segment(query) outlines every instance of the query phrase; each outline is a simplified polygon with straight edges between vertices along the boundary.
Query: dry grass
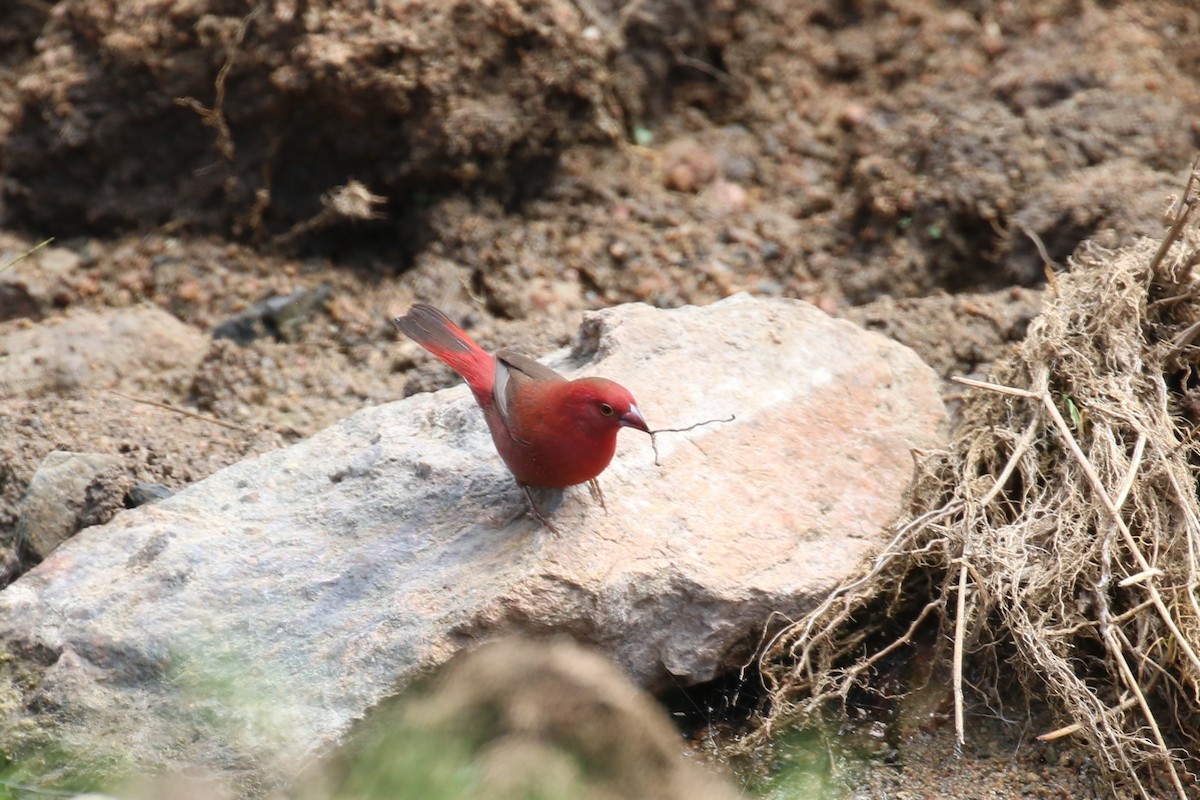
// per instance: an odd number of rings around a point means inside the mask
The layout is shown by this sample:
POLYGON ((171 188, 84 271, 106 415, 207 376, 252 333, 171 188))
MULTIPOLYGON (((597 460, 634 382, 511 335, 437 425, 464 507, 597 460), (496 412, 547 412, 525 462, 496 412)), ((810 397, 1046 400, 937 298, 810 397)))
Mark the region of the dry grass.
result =
POLYGON ((1051 282, 1045 308, 1020 345, 994 367, 989 384, 975 382, 949 448, 924 460, 911 490, 911 510, 888 545, 858 579, 839 588, 814 612, 784 630, 765 650, 762 665, 774 701, 770 722, 815 708, 865 682, 873 666, 927 622, 938 621, 952 641, 957 719, 961 741, 964 684, 987 697, 1005 673, 1018 675, 1033 696, 1050 697, 1069 726, 1050 735, 1084 735, 1110 774, 1145 796, 1190 796, 1200 764, 1200 508, 1197 490, 1200 449, 1200 231, 1191 216, 1200 177, 1194 170, 1163 241, 1144 240, 1116 252, 1085 245, 1073 259, 1070 272, 1051 282), (864 654, 864 644, 881 626, 862 623, 869 609, 883 606, 913 623, 890 647, 864 654), (933 585, 922 596, 914 587, 933 585))

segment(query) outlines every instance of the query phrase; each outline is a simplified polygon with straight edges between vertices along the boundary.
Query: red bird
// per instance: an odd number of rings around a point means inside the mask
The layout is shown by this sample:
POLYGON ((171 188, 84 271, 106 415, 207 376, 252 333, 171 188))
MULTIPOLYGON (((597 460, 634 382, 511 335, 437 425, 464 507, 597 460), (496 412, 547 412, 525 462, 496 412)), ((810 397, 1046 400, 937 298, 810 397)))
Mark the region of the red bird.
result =
POLYGON ((530 489, 540 487, 558 489, 586 482, 603 506, 603 496, 596 478, 608 465, 614 455, 618 430, 627 426, 649 433, 649 429, 630 392, 618 384, 600 377, 568 380, 551 369, 523 355, 500 349, 493 358, 443 313, 430 305, 417 304, 405 315, 393 320, 400 330, 460 374, 471 389, 486 418, 496 449, 524 492, 536 519, 554 530, 539 510, 530 489))

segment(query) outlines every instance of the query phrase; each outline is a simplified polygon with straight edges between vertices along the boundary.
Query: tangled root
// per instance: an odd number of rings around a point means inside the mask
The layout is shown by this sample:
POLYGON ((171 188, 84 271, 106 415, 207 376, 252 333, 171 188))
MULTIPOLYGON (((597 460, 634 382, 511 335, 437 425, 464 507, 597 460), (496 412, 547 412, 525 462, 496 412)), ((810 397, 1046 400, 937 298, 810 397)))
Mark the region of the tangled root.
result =
POLYGON ((779 634, 763 652, 762 667, 774 703, 769 722, 818 707, 863 683, 874 665, 904 643, 921 625, 937 620, 952 641, 957 732, 963 737, 963 683, 995 686, 1003 663, 1037 696, 1050 696, 1071 725, 1044 738, 1078 732, 1085 736, 1112 777, 1129 781, 1145 798, 1168 792, 1184 799, 1200 767, 1200 506, 1197 483, 1200 458, 1200 232, 1189 220, 1200 180, 1195 167, 1164 241, 1144 240, 1116 252, 1086 245, 1073 257, 1070 271, 1049 284, 1045 309, 1021 344, 995 365, 990 382, 960 381, 976 388, 966 398, 961 423, 948 449, 924 459, 910 492, 911 508, 886 547, 857 579, 840 587, 820 607, 779 634), (912 621, 907 633, 863 656, 871 629, 855 619, 882 605, 912 621), (915 603, 913 586, 930 587, 915 603))

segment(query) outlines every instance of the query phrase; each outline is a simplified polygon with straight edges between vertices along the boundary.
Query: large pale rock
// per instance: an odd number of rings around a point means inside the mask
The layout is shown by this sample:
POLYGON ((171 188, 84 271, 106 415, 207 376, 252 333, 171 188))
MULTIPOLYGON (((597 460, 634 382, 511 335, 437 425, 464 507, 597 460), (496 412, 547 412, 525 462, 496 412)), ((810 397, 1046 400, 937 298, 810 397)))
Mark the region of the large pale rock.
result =
MULTIPOLYGON (((35 689, 11 689, 38 710, 37 729, 52 732, 82 764, 116 751, 142 764, 199 764, 231 770, 252 794, 345 730, 350 721, 418 673, 444 661, 469 641, 512 630, 563 631, 598 646, 649 689, 706 680, 746 658, 772 611, 795 616, 819 601, 877 542, 911 475, 911 448, 938 444, 945 423, 935 375, 907 349, 794 301, 760 301, 741 296, 710 306, 666 311, 630 305, 592 315, 583 332, 579 372, 613 377, 632 389, 652 427, 677 427, 734 414, 737 420, 659 436, 660 467, 644 434, 623 431, 614 465, 602 476, 609 513, 573 489, 555 515, 558 537, 524 516, 522 498, 495 454, 481 417, 464 386, 360 412, 300 444, 235 465, 159 503, 120 514, 109 524, 83 531, 0 595, 0 634, 11 654, 49 664, 35 689)), ((31 726, 13 715, 0 736, 11 748, 31 726)))

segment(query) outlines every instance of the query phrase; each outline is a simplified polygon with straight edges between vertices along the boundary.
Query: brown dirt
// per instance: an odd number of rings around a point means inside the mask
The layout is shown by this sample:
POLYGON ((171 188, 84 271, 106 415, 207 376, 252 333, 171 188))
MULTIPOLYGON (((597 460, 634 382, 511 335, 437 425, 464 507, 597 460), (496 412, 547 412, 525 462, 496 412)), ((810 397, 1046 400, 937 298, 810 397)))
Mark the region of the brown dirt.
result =
POLYGON ((1036 312, 1045 269, 1033 236, 1058 263, 1087 236, 1109 245, 1161 231, 1160 217, 1200 142, 1200 12, 1190 0, 1120 3, 1043 0, 985 3, 814 0, 391 2, 300 0, 258 6, 248 0, 19 0, 0 9, 0 265, 49 235, 57 242, 0 274, 0 334, 84 310, 115 312, 144 302, 162 307, 203 335, 265 298, 328 286, 329 295, 293 319, 263 323, 249 344, 216 339, 189 380, 140 396, 137 373, 109 387, 68 384, 36 393, 0 392, 0 541, 11 551, 18 502, 40 460, 53 449, 120 453, 135 476, 177 489, 239 459, 307 435, 359 408, 454 382, 453 376, 395 334, 388 320, 418 298, 442 306, 483 342, 538 353, 568 342, 583 310, 636 300, 667 307, 708 302, 739 291, 804 299, 905 340, 945 375, 983 369, 1036 312), (328 195, 355 180, 379 198, 353 209, 335 208, 328 195), (110 394, 107 387, 237 424, 228 428, 110 394))

